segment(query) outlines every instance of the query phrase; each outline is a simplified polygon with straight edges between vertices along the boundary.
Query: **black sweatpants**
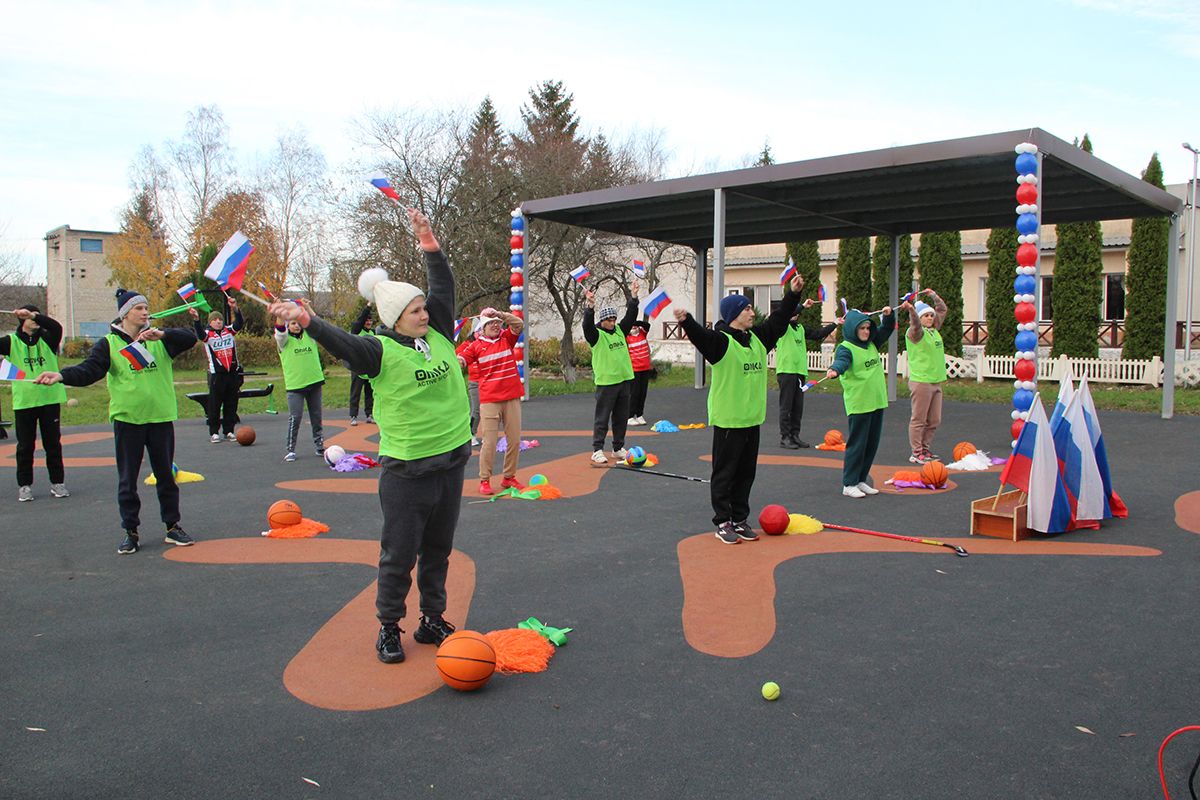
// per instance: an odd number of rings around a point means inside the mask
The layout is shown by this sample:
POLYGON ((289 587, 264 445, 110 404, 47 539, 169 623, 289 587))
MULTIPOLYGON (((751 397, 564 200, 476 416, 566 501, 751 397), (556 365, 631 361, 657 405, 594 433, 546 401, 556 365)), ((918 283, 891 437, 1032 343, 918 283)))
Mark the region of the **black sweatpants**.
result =
POLYGON ((179 489, 172 472, 174 449, 174 430, 172 422, 133 424, 117 420, 113 422, 116 457, 119 482, 117 495, 122 527, 126 530, 137 530, 140 523, 140 498, 138 494, 138 481, 144 450, 148 455, 155 479, 161 520, 168 529, 180 521, 179 500, 179 489))
POLYGON ((843 477, 843 486, 853 486, 866 481, 880 442, 884 409, 879 409, 874 412, 848 415, 848 434, 844 456, 843 477))
POLYGON ((379 490, 383 519, 377 589, 377 617, 381 623, 397 622, 406 617, 406 599, 412 584, 412 570, 416 564, 421 614, 442 615, 447 601, 445 586, 455 530, 459 516, 466 460, 456 466, 415 477, 401 477, 398 466, 406 463, 384 456, 379 490))
POLYGON ((648 384, 651 372, 649 369, 644 371, 635 372, 631 385, 630 410, 630 417, 640 417, 644 415, 645 405, 648 389, 648 384))
POLYGON ((14 414, 14 425, 17 442, 16 455, 16 473, 18 486, 31 486, 33 482, 33 465, 37 431, 40 427, 42 445, 45 455, 46 466, 51 484, 64 483, 64 471, 60 431, 60 404, 53 403, 36 407, 16 410, 14 414))
POLYGON ((626 381, 621 383, 604 386, 597 386, 595 390, 595 408, 592 450, 602 450, 611 423, 613 451, 623 448, 627 429, 630 410, 630 385, 633 381, 626 381))
POLYGON ((227 434, 233 432, 239 419, 237 412, 239 398, 238 393, 245 379, 240 373, 209 373, 208 378, 209 393, 207 403, 207 419, 210 435, 215 434, 222 430, 227 434))
POLYGON ((365 387, 365 394, 364 407, 366 416, 372 416, 373 410, 373 391, 368 380, 352 374, 349 399, 349 415, 352 419, 357 417, 361 396, 365 387))
POLYGON ((796 373, 777 373, 777 380, 780 394, 779 407, 779 419, 781 440, 792 437, 799 438, 804 406, 804 393, 801 388, 804 377, 796 373))
POLYGON ((759 450, 760 426, 741 428, 725 428, 713 426, 712 465, 710 492, 714 514, 713 521, 717 526, 726 521, 745 522, 750 514, 749 498, 756 475, 757 458, 759 450))

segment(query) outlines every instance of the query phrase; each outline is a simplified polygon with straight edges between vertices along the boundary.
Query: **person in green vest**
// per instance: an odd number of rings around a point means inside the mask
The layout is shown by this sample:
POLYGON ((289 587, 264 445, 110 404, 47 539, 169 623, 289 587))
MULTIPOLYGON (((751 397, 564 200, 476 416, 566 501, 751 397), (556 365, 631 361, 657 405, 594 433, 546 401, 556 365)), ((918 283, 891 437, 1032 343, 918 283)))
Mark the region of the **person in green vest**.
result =
POLYGON ((60 382, 70 386, 87 386, 105 377, 109 398, 109 417, 113 424, 118 480, 118 504, 124 536, 117 553, 132 554, 139 550, 140 501, 137 484, 144 453, 148 454, 156 485, 161 519, 166 528, 165 543, 181 546, 193 545, 194 539, 180 527, 179 489, 173 473, 175 441, 173 421, 179 416, 173 378, 173 359, 197 344, 197 336, 188 328, 160 329, 149 327, 149 307, 145 295, 121 288, 116 291, 118 314, 107 335, 98 339, 86 359, 80 364, 42 373, 36 383, 50 385, 60 382))
MULTIPOLYGON (((808 354, 805 339, 820 342, 835 330, 840 321, 819 327, 801 325, 798 314, 792 317, 786 330, 777 342, 775 368, 779 392, 780 447, 787 449, 810 448, 810 444, 799 438, 804 407, 804 395, 803 386, 808 376, 808 354)), ((815 302, 814 298, 807 298, 800 307, 808 310, 815 302)), ((803 278, 799 283, 803 290, 803 278)))
POLYGON ((586 305, 582 325, 585 340, 592 350, 592 365, 595 388, 595 402, 592 461, 598 464, 608 464, 603 449, 611 425, 613 458, 623 460, 627 454, 624 444, 627 429, 633 373, 633 369, 626 338, 637 318, 638 309, 637 294, 640 284, 636 279, 631 286, 631 297, 627 302, 625 316, 619 321, 616 307, 606 306, 595 312, 595 294, 585 288, 586 305))
MULTIPOLYGON (((374 425, 373 410, 373 392, 368 381, 356 374, 352 374, 349 398, 349 413, 351 426, 357 426, 360 400, 365 391, 364 406, 366 423, 374 425)), ((374 329, 371 307, 369 303, 364 306, 359 316, 351 326, 350 333, 361 336, 369 336, 374 335, 374 329)))
POLYGON ((710 493, 717 539, 727 545, 759 538, 748 522, 750 511, 749 500, 756 473, 761 426, 766 416, 767 388, 767 355, 785 333, 800 301, 801 278, 793 276, 778 307, 763 322, 756 325, 754 308, 745 296, 737 294, 722 298, 719 304, 720 321, 710 330, 702 326, 684 309, 676 309, 674 313, 687 337, 712 367, 712 384, 708 396, 708 421, 713 433, 710 493))
POLYGON ((359 279, 359 291, 373 303, 380 324, 375 336, 357 337, 318 318, 308 308, 286 303, 271 304, 270 312, 296 324, 333 355, 348 362, 353 373, 366 376, 375 392, 375 417, 379 430, 382 467, 378 488, 383 517, 376 606, 380 629, 375 645, 378 658, 386 664, 405 660, 399 624, 407 615, 406 599, 416 565, 421 617, 411 638, 421 644, 438 644, 455 629, 444 617, 447 608, 446 581, 462 495, 465 466, 472 452, 467 391, 454 349, 455 283, 451 268, 424 214, 409 208, 407 213, 424 254, 429 289, 427 293, 412 284, 388 280, 384 269, 367 270, 359 279))
POLYGON ((911 411, 909 435, 911 449, 910 462, 922 464, 939 459, 931 450, 934 434, 941 422, 943 394, 943 385, 947 378, 947 372, 943 342, 940 331, 947 312, 947 305, 931 288, 922 292, 932 298, 934 306, 918 300, 914 306, 906 302, 900 307, 909 309, 911 322, 906 334, 909 373, 908 377, 911 399, 911 411))
MULTIPOLYGON (((17 441, 16 457, 16 474, 18 486, 18 502, 33 501, 34 453, 39 428, 50 484, 50 494, 57 498, 70 497, 65 485, 60 428, 61 404, 67 400, 63 386, 46 386, 27 381, 13 381, 12 388, 15 433, 17 441)), ((59 370, 57 355, 62 336, 62 327, 56 320, 42 314, 37 306, 30 304, 14 310, 19 326, 12 334, 0 338, 0 354, 33 379, 43 372, 59 370)))
POLYGON ((882 322, 877 326, 873 318, 856 309, 848 310, 843 327, 843 342, 836 348, 833 361, 827 372, 827 378, 840 378, 845 409, 848 416, 848 432, 843 467, 843 496, 857 498, 879 493, 867 480, 881 438, 883 414, 888 404, 887 389, 880 350, 884 348, 895 327, 895 317, 890 306, 882 310, 882 322))
POLYGON ((322 393, 325 376, 316 344, 297 321, 289 321, 277 316, 274 334, 282 365, 289 413, 284 462, 296 461, 296 443, 306 403, 308 409, 315 454, 321 457, 324 453, 322 415, 322 393))

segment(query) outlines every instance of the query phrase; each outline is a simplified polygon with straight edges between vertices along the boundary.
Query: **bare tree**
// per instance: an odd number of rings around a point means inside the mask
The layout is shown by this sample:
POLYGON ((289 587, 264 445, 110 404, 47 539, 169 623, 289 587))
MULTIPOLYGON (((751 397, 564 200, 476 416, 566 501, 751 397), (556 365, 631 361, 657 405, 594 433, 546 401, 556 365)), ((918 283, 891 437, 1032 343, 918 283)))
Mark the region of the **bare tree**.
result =
POLYGON ((311 293, 322 280, 320 274, 320 256, 312 251, 322 247, 323 200, 326 195, 326 162, 320 151, 309 143, 303 131, 293 130, 280 135, 269 159, 259 172, 258 181, 265 203, 268 222, 276 243, 286 283, 300 282, 311 293))
POLYGON ((173 193, 175 222, 185 233, 188 242, 181 252, 186 253, 189 263, 193 261, 204 243, 199 239, 199 234, 217 202, 227 193, 233 183, 232 151, 228 142, 229 129, 219 108, 215 106, 202 106, 189 113, 183 139, 178 142, 168 142, 166 146, 177 177, 179 191, 173 193))
POLYGON ((30 281, 33 268, 33 259, 30 255, 23 253, 6 240, 7 224, 0 225, 0 285, 7 286, 27 285, 30 281))

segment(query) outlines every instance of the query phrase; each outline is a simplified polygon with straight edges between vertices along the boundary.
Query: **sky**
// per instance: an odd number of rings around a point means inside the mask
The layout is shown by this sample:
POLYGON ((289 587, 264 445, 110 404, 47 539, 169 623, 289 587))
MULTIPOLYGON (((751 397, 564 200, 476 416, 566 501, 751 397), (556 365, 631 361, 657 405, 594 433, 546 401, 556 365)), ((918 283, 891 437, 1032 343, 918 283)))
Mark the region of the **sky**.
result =
POLYGON ((1200 143, 1200 3, 1159 0, 1044 0, 1040 3, 954 2, 675 2, 409 2, 396 0, 171 2, 45 0, 7 5, 0 41, 0 249, 28 259, 34 281, 45 280, 44 233, 64 223, 78 229, 115 230, 130 196, 129 167, 139 150, 181 138, 189 112, 203 105, 219 106, 230 128, 230 141, 243 168, 263 156, 282 132, 303 129, 336 173, 362 158, 356 126, 370 112, 412 109, 473 109, 489 95, 507 125, 514 126, 531 87, 545 80, 562 80, 587 131, 618 139, 636 132, 658 131, 671 155, 671 176, 742 167, 768 142, 777 163, 1038 126, 1068 141, 1089 133, 1098 157, 1136 176, 1158 152, 1169 184, 1190 181, 1194 157, 1180 143, 1200 143))

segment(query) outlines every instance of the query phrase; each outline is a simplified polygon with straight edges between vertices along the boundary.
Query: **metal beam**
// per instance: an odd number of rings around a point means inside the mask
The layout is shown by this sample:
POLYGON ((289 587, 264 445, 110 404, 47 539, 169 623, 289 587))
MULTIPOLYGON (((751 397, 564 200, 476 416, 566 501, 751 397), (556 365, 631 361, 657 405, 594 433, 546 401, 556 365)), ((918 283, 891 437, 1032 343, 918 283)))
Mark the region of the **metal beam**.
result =
MULTIPOLYGON (((703 327, 707 321, 707 248, 700 247, 694 248, 695 260, 695 274, 696 286, 694 318, 703 327)), ((694 367, 695 371, 694 388, 701 389, 705 387, 705 360, 698 349, 695 354, 695 360, 694 367)))
POLYGON ((714 189, 713 226, 713 296, 714 316, 719 315, 719 305, 725 294, 724 283, 724 276, 726 225, 726 190, 722 188, 714 189))
POLYGON ((1177 318, 1178 288, 1178 267, 1180 243, 1180 218, 1177 213, 1170 216, 1168 243, 1167 278, 1164 342, 1164 370, 1162 391, 1161 418, 1172 419, 1174 411, 1175 343, 1177 318))
MULTIPOLYGON (((889 280, 889 304, 892 308, 895 315, 899 300, 899 272, 900 250, 900 237, 892 235, 889 280)), ((889 354, 889 368, 887 378, 887 389, 889 402, 893 402, 897 399, 898 353, 898 337, 906 334, 902 331, 897 331, 889 340, 888 350, 889 354)))

